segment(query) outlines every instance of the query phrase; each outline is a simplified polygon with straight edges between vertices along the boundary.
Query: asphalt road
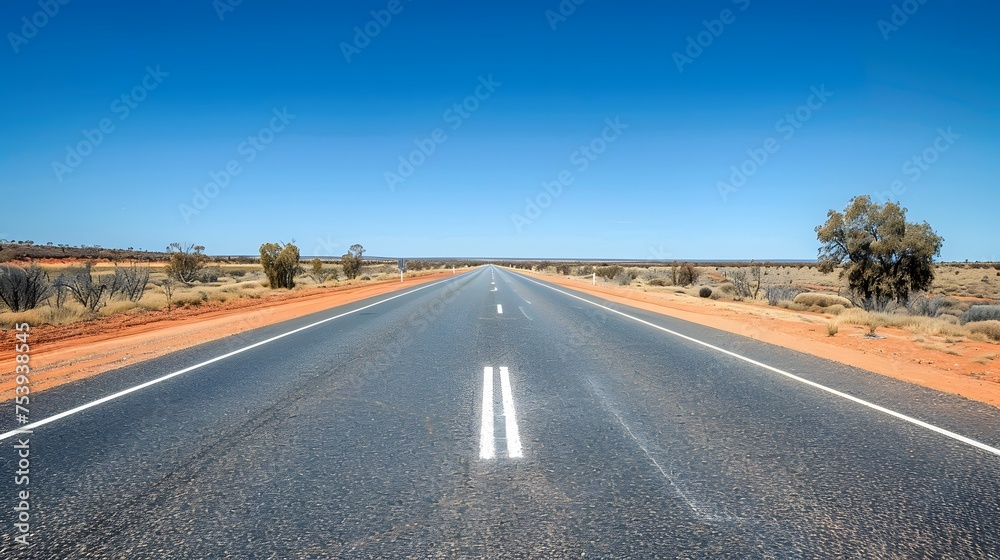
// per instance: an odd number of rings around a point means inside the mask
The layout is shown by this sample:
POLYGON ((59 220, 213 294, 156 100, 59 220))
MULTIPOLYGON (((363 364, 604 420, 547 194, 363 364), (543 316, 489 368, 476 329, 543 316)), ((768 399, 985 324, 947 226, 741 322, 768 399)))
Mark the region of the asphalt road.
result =
POLYGON ((1000 558, 1000 410, 737 336, 549 286, 506 270, 486 267, 411 291, 380 297, 217 341, 38 394, 30 404, 33 423, 91 404, 18 435, 12 401, 0 407, 1 558, 425 558, 430 557, 771 558, 1000 558), (28 547, 15 542, 18 492, 28 489, 28 547), (27 438, 30 485, 15 485, 20 441, 27 438), (147 386, 92 404, 148 381, 147 386))

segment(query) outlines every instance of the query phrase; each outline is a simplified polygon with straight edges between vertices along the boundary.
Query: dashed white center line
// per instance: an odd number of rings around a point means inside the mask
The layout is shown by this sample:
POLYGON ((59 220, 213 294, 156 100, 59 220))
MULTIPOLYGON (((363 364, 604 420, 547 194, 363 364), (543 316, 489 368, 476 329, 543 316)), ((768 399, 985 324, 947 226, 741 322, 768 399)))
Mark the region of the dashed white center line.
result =
POLYGON ((522 457, 522 448, 516 419, 511 386, 507 367, 500 367, 501 387, 503 406, 503 411, 505 419, 506 439, 509 458, 518 458, 522 457))
POLYGON ((481 428, 480 441, 480 459, 491 459, 495 457, 494 424, 493 399, 493 367, 484 367, 484 375, 481 428))
POLYGON ((503 312, 502 306, 501 304, 497 304, 497 312, 498 314, 502 314, 503 312))

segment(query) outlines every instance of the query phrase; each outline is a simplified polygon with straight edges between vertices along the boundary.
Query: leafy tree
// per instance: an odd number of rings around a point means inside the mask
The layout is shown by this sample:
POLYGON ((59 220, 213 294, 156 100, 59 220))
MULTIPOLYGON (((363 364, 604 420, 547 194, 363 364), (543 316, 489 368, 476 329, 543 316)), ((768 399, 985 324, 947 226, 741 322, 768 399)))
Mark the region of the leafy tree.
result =
POLYGON ((349 279, 355 279, 361 272, 363 254, 365 250, 361 244, 354 244, 349 249, 347 253, 343 255, 341 261, 345 276, 349 279))
POLYGON ((291 243, 286 244, 276 243, 265 243, 260 246, 261 264, 272 288, 294 288, 294 276, 302 270, 299 264, 300 253, 298 247, 291 243))
POLYGON ((170 256, 169 263, 165 270, 167 275, 185 284, 189 284, 196 280, 201 270, 209 259, 204 253, 205 246, 189 244, 185 246, 180 243, 173 242, 166 249, 170 256))
POLYGON ((933 258, 939 255, 943 239, 933 231, 927 222, 915 223, 906 222, 906 209, 892 202, 882 205, 872 202, 868 195, 852 198, 843 214, 834 210, 829 210, 827 221, 816 229, 818 240, 823 244, 819 251, 819 270, 826 272, 832 271, 836 265, 845 265, 841 277, 846 276, 855 304, 869 310, 884 311, 893 303, 905 305, 911 293, 929 288, 933 280, 933 258))

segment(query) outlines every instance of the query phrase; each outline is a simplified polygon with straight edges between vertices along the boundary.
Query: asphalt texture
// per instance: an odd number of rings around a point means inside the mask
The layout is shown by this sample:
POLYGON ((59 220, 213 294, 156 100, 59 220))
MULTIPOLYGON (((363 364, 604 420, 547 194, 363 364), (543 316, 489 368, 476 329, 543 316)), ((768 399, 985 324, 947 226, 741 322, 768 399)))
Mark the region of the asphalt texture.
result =
MULTIPOLYGON (((576 293, 499 268, 485 267, 410 291, 387 295, 219 340, 40 393, 30 402, 33 422, 308 325, 298 331, 0 441, 0 558, 1000 558, 1000 456, 594 305, 599 304, 994 447, 1000 446, 1000 409, 745 338, 576 293), (17 542, 18 491, 30 490, 28 547, 17 542), (493 432, 483 435, 484 368, 493 368, 493 432), (17 485, 18 440, 29 439, 30 485, 17 485), (505 404, 499 368, 509 371, 510 402, 505 404), (482 459, 484 439, 492 439, 494 457, 482 459), (512 434, 520 439, 522 456, 512 457, 512 434), (517 434, 508 432, 507 415, 516 418, 517 434)), ((0 432, 18 429, 12 400, 0 407, 0 432)))

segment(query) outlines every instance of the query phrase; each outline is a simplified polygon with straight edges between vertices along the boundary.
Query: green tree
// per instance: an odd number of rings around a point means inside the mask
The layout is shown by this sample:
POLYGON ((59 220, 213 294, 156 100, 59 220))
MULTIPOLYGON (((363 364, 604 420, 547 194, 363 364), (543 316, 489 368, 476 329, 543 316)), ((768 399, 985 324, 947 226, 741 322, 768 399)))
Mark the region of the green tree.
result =
POLYGON ((166 249, 170 256, 168 265, 165 270, 167 275, 185 284, 191 284, 209 259, 204 253, 205 246, 189 244, 185 246, 180 243, 173 242, 166 249))
POLYGON ((341 261, 345 276, 349 279, 355 279, 361 272, 363 254, 365 250, 361 244, 354 244, 349 249, 347 253, 343 255, 341 261))
POLYGON ((911 223, 906 221, 906 209, 892 202, 882 205, 872 202, 868 195, 852 198, 843 214, 830 209, 826 222, 816 228, 817 238, 823 244, 819 251, 819 270, 829 272, 839 265, 844 265, 841 277, 846 276, 854 303, 868 310, 884 311, 893 303, 905 305, 911 293, 929 288, 933 280, 933 259, 940 254, 943 238, 936 234, 928 223, 911 223))
POLYGON ((264 243, 260 247, 261 264, 268 279, 271 289, 284 288, 294 288, 294 276, 302 270, 299 264, 300 254, 298 247, 291 243, 286 244, 276 243, 264 243))

